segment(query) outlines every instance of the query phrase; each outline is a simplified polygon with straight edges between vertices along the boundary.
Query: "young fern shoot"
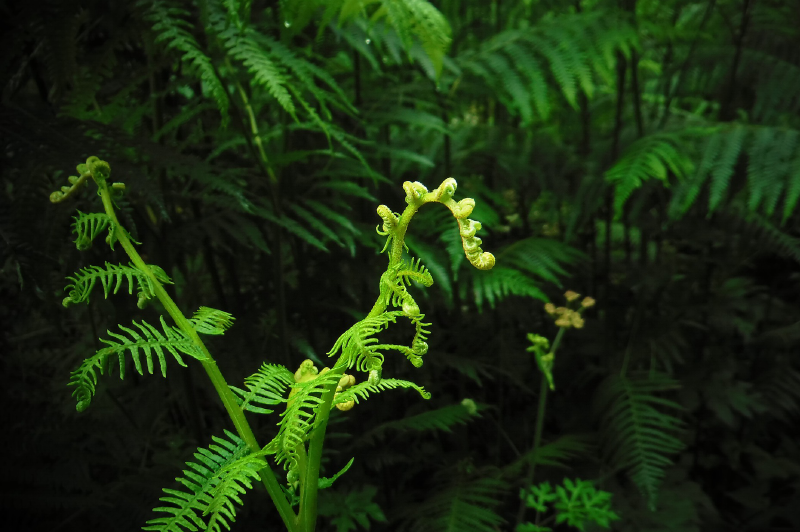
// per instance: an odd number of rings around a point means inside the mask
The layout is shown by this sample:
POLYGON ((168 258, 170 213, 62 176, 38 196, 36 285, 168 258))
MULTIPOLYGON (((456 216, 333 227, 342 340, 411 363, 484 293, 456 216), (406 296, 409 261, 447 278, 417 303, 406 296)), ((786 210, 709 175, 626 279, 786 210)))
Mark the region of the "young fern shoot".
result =
POLYGON ((110 182, 110 164, 93 156, 78 167, 79 176, 69 178, 70 185, 51 195, 51 202, 64 201, 91 179, 97 184, 105 213, 78 214, 73 225, 78 249, 86 250, 105 229, 109 246, 120 243, 130 259, 130 265, 89 266, 70 276, 64 306, 87 302, 94 287, 101 284, 105 298, 125 288, 130 295, 136 289, 138 307, 155 298, 159 300, 174 324, 159 316, 160 327, 134 320, 133 327, 118 325, 122 333, 108 332, 111 340, 100 340, 107 345, 85 360, 69 379, 80 412, 89 407, 96 390, 98 370, 102 375, 115 356, 124 379, 126 354, 132 358, 136 371, 143 375, 142 353, 149 373, 153 373, 155 355, 161 372, 166 377, 168 352, 179 365, 186 366, 182 354, 197 360, 205 369, 237 432, 226 432, 224 437, 213 436, 213 445, 199 449, 180 482, 183 490, 167 489, 155 511, 165 515, 149 520, 144 530, 170 532, 229 529, 242 495, 256 480, 263 483, 289 532, 314 532, 316 522, 318 490, 328 487, 349 468, 353 460, 331 478, 320 478, 320 465, 327 423, 332 407, 347 412, 359 401, 388 389, 411 388, 427 399, 431 394, 412 382, 383 377, 384 352, 397 351, 419 368, 428 349, 428 324, 408 289, 412 280, 429 287, 434 283, 431 275, 418 258, 403 259, 405 234, 415 213, 426 203, 442 203, 455 216, 467 260, 478 269, 488 270, 496 263, 493 254, 482 251, 477 233, 482 224, 468 218, 476 202, 469 198, 455 202, 456 181, 450 177, 431 193, 420 183, 404 182, 406 208, 399 214, 382 204, 377 211, 383 223, 376 231, 387 238, 388 265, 379 282, 379 294, 369 314, 339 337, 327 355, 336 359, 331 368, 318 369, 308 359, 293 373, 283 366, 266 363, 244 382, 244 389, 228 385, 199 335, 222 335, 233 323, 233 315, 203 306, 188 319, 165 291, 163 284, 172 282, 164 269, 145 263, 134 247, 136 243, 120 223, 114 211, 114 195, 125 185, 110 182), (277 435, 265 445, 259 445, 244 413, 268 414, 280 412, 277 435), (375 336, 400 318, 411 320, 415 333, 409 345, 381 344, 375 336), (268 461, 268 457, 285 470, 286 481, 282 486, 268 461), (345 371, 354 368, 368 377, 361 383, 345 371))

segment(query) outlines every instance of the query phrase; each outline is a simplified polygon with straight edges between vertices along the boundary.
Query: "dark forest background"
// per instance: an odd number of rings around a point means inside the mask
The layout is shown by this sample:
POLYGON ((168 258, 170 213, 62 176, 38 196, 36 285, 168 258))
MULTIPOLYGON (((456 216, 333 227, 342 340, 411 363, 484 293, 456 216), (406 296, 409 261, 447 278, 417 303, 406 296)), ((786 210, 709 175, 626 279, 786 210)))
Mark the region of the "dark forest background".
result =
MULTIPOLYGON (((414 293, 433 330, 422 369, 388 356, 383 375, 413 380, 434 394, 429 402, 408 391, 389 391, 331 418, 325 458, 330 475, 355 456, 352 469, 321 495, 320 531, 355 530, 358 519, 377 531, 506 531, 536 515, 520 512, 520 487, 581 477, 613 493, 614 531, 800 530, 799 364, 800 316, 800 2, 792 0, 383 1, 49 1, 0 4, 0 131, 3 161, 0 173, 0 306, 3 402, 2 481, 3 521, 16 530, 135 530, 152 517, 162 487, 171 487, 195 449, 231 426, 200 367, 170 365, 169 376, 103 376, 92 408, 79 415, 66 385, 71 371, 98 349, 107 329, 144 318, 157 321, 157 309, 138 310, 133 296, 93 297, 89 305, 63 309, 65 277, 86 265, 125 260, 100 242, 79 253, 69 229, 74 213, 102 210, 91 190, 54 206, 47 199, 90 154, 110 161, 113 179, 127 184, 120 213, 149 263, 158 264, 174 279, 173 296, 186 314, 205 304, 234 314, 235 327, 210 345, 229 383, 238 384, 266 361, 296 368, 305 357, 323 364, 335 338, 371 309, 385 263, 375 207, 403 208, 403 181, 419 181, 432 188, 451 175, 460 183, 456 198, 475 197, 485 250, 495 253, 498 265, 489 273, 468 268, 453 221, 444 209, 428 207, 412 223, 408 246, 431 270, 435 286, 414 293), (543 308, 548 300, 560 306, 567 289, 596 299, 583 328, 566 331, 557 354, 539 448, 533 448, 541 377, 525 334, 554 337, 558 329, 543 308), (477 414, 461 404, 465 398, 477 403, 477 414)), ((249 493, 233 530, 280 530, 280 521, 263 493, 249 493)), ((264 442, 273 436, 277 419, 250 417, 264 442)))

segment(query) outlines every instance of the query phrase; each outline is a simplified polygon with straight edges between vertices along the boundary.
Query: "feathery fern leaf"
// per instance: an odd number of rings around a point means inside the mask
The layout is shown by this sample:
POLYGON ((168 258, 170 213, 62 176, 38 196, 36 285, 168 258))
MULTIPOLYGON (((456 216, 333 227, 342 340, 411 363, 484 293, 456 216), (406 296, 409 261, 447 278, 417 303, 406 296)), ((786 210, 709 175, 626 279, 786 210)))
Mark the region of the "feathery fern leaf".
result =
POLYGON ((644 181, 654 178, 668 184, 670 171, 681 180, 693 170, 693 163, 684 144, 684 140, 680 134, 672 133, 659 133, 642 138, 631 145, 613 167, 605 172, 605 180, 615 187, 614 196, 614 207, 617 218, 621 216, 624 205, 634 190, 640 187, 644 181))
POLYGON ((358 398, 367 399, 371 393, 376 394, 386 390, 403 388, 404 389, 413 389, 417 391, 423 399, 428 399, 432 396, 423 387, 409 381, 398 379, 389 378, 387 379, 382 379, 376 384, 370 384, 369 381, 364 381, 355 385, 336 395, 333 405, 350 401, 360 402, 358 398))
POLYGON ((78 369, 72 372, 69 385, 76 387, 72 395, 78 400, 77 411, 83 411, 88 407, 95 392, 97 381, 96 371, 99 367, 101 375, 105 371, 107 362, 112 355, 118 355, 120 378, 124 380, 125 366, 125 353, 130 352, 135 368, 140 375, 144 374, 140 358, 140 350, 144 352, 148 373, 154 374, 153 353, 158 357, 162 376, 166 377, 166 360, 164 350, 168 351, 181 366, 186 366, 179 353, 185 354, 202 361, 206 356, 184 332, 165 323, 163 316, 160 317, 163 333, 146 322, 138 323, 134 321, 133 324, 139 331, 123 326, 119 326, 128 336, 106 331, 114 340, 101 339, 108 347, 101 349, 94 355, 84 360, 78 369))
POLYGON ((509 487, 504 481, 491 477, 487 477, 470 480, 457 477, 434 491, 432 495, 414 506, 409 529, 416 532, 495 532, 505 521, 494 509, 499 506, 509 487))
MULTIPOLYGON (((99 280, 103 288, 105 298, 111 293, 116 294, 126 279, 128 284, 128 293, 133 294, 134 284, 141 296, 148 299, 154 296, 154 286, 150 277, 132 264, 128 266, 116 265, 106 262, 106 267, 90 266, 82 269, 73 276, 66 278, 72 282, 63 289, 69 294, 62 303, 66 305, 87 301, 93 288, 99 280)), ((171 280, 160 267, 153 265, 148 265, 153 273, 160 282, 171 284, 171 280)))
POLYGON ((105 229, 110 226, 109 234, 113 234, 114 228, 114 224, 106 213, 90 213, 88 214, 78 211, 78 215, 74 217, 73 231, 77 236, 75 242, 78 250, 84 251, 89 248, 96 237, 105 229))
POLYGON ((270 454, 275 454, 275 461, 279 464, 283 463, 286 469, 295 470, 297 466, 298 447, 303 444, 312 428, 316 417, 316 412, 322 403, 322 395, 326 386, 333 385, 339 381, 340 376, 327 371, 318 375, 310 381, 291 384, 294 391, 294 393, 288 402, 286 411, 281 414, 280 429, 276 436, 264 449, 270 454))
POLYGON ((603 430, 602 437, 605 453, 612 466, 626 470, 629 477, 641 490, 651 508, 655 509, 659 485, 664 476, 664 471, 671 463, 668 456, 683 450, 684 444, 674 435, 682 430, 682 422, 671 414, 665 413, 664 409, 681 410, 681 406, 675 402, 659 397, 656 393, 674 389, 678 386, 677 382, 662 374, 646 375, 634 378, 612 375, 599 387, 594 405, 601 414, 603 430))
POLYGON ((388 432, 395 431, 414 431, 418 432, 432 430, 438 430, 451 433, 451 427, 465 424, 471 421, 473 417, 479 417, 477 408, 471 408, 464 404, 459 403, 438 408, 430 411, 393 421, 381 423, 360 436, 362 440, 369 441, 375 438, 380 438, 388 432))
POLYGON ((189 320, 192 324, 196 331, 203 334, 220 335, 224 334, 233 324, 234 319, 232 315, 226 312, 208 307, 201 306, 189 320))
POLYGON ((272 413, 274 411, 258 405, 276 405, 286 402, 286 390, 295 383, 293 374, 283 366, 265 363, 256 373, 246 378, 245 383, 246 391, 233 386, 229 386, 237 396, 237 400, 243 410, 264 414, 272 413))
POLYGON ((241 505, 240 494, 244 493, 245 488, 251 488, 251 479, 259 479, 257 471, 265 466, 266 462, 261 456, 251 453, 245 442, 234 434, 226 430, 225 434, 227 438, 211 437, 215 443, 206 448, 200 448, 194 455, 197 462, 187 462, 188 469, 183 471, 185 476, 176 479, 187 491, 164 488, 166 495, 159 500, 172 506, 157 507, 153 510, 169 515, 149 520, 143 530, 162 532, 178 532, 204 530, 219 532, 224 528, 230 530, 229 523, 235 520, 235 511, 234 502, 241 505), (210 514, 208 523, 202 518, 210 514))
POLYGON ((167 50, 175 49, 182 53, 182 59, 199 72, 200 78, 207 86, 223 118, 223 123, 227 123, 229 104, 228 95, 218 75, 210 57, 204 53, 199 44, 189 30, 194 26, 186 19, 191 15, 188 11, 169 2, 162 0, 140 0, 139 5, 147 10, 146 19, 154 23, 153 30, 157 33, 156 42, 167 41, 167 50))

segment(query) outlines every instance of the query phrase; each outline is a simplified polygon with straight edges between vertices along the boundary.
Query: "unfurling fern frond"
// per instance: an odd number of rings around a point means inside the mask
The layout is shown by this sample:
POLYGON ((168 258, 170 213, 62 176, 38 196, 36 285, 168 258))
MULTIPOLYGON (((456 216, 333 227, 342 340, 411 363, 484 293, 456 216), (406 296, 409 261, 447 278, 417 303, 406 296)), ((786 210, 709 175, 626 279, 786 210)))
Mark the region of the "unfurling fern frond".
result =
POLYGON ((655 394, 677 388, 677 382, 662 374, 646 374, 641 377, 631 378, 612 375, 599 387, 594 403, 597 410, 602 416, 602 442, 606 457, 611 465, 619 469, 624 469, 646 498, 649 506, 655 510, 659 485, 664 476, 665 469, 672 463, 669 457, 683 449, 684 445, 676 436, 682 429, 682 422, 671 414, 664 412, 665 409, 682 410, 682 406, 655 394))
POLYGON ((118 326, 129 336, 106 331, 115 340, 100 339, 108 346, 100 350, 94 355, 84 360, 78 369, 72 372, 69 385, 76 387, 72 395, 78 400, 77 411, 83 411, 88 407, 95 392, 97 381, 96 371, 99 367, 101 375, 106 369, 106 365, 112 355, 118 355, 120 378, 124 379, 125 367, 125 353, 129 351, 136 370, 140 375, 144 374, 140 358, 140 349, 144 354, 149 374, 154 372, 153 353, 158 358, 162 376, 166 377, 166 359, 164 350, 168 351, 181 366, 186 366, 179 353, 188 355, 202 361, 206 356, 184 332, 177 328, 166 324, 163 317, 160 317, 163 333, 148 323, 133 323, 139 331, 122 326, 118 326))
MULTIPOLYGON (((88 300, 92 290, 98 281, 101 283, 106 299, 110 293, 116 294, 126 279, 128 284, 128 293, 133 294, 134 284, 137 288, 140 300, 153 298, 154 294, 154 284, 147 274, 132 264, 128 266, 116 265, 106 262, 105 269, 98 266, 90 266, 82 269, 73 276, 66 278, 72 282, 63 289, 69 294, 62 302, 65 307, 71 304, 84 302, 88 300)), ((160 282, 171 284, 171 280, 160 267, 153 265, 148 265, 152 272, 160 282)))
POLYGON ((226 312, 208 307, 201 306, 189 320, 192 324, 194 328, 198 333, 214 335, 222 335, 233 325, 234 317, 230 314, 226 312))
POLYGON ((237 401, 243 410, 264 414, 268 414, 275 411, 258 405, 276 405, 286 402, 286 389, 294 384, 293 374, 283 366, 265 363, 256 373, 246 378, 245 383, 246 391, 233 386, 229 386, 237 396, 237 401))
POLYGON ((105 229, 110 226, 110 234, 113 234, 114 228, 114 224, 106 213, 91 213, 87 214, 77 210, 78 215, 74 217, 73 230, 77 236, 75 241, 77 249, 83 251, 90 248, 94 239, 105 229))
POLYGON ((390 379, 382 379, 374 385, 367 380, 352 386, 344 391, 337 394, 332 405, 354 401, 357 405, 359 398, 367 399, 371 393, 376 394, 386 390, 403 388, 404 389, 413 389, 417 391, 423 399, 429 399, 432 395, 422 387, 410 381, 388 378, 390 379))
POLYGON ((154 511, 169 515, 149 520, 143 530, 162 532, 178 532, 204 530, 218 532, 224 528, 230 530, 229 522, 234 522, 236 513, 234 503, 242 505, 240 495, 253 486, 251 480, 259 480, 258 470, 266 466, 266 461, 259 454, 251 454, 245 442, 226 429, 225 434, 227 438, 211 437, 215 443, 206 448, 200 448, 194 455, 197 462, 187 462, 188 469, 183 471, 184 476, 176 478, 178 482, 184 486, 186 490, 164 489, 166 496, 159 499, 170 506, 155 507, 154 511), (210 515, 207 522, 203 519, 210 515))

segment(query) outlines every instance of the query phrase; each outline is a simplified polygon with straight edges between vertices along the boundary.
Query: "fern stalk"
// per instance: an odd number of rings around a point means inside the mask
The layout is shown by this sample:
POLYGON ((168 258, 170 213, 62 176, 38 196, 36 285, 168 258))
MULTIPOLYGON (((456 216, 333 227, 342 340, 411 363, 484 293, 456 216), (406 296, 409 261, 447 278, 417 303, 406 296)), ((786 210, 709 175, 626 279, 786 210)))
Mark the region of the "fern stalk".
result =
MULTIPOLYGON (((92 173, 98 187, 105 212, 114 224, 114 237, 122 246, 135 266, 147 275, 152 284, 154 294, 159 300, 179 328, 191 338, 192 342, 200 349, 205 358, 200 361, 209 377, 237 431, 253 453, 261 450, 252 430, 236 400, 212 356, 194 328, 166 291, 160 281, 143 260, 136 250, 119 222, 115 212, 110 190, 105 178, 92 173)), ((291 531, 296 530, 291 524, 295 519, 294 513, 284 496, 277 480, 270 467, 266 466, 259 474, 287 528, 291 531)))
MULTIPOLYGON (((547 397, 549 386, 546 376, 543 374, 540 381, 540 390, 537 411, 537 416, 533 442, 533 458, 529 465, 523 486, 532 486, 535 472, 536 458, 536 451, 540 448, 547 402, 547 397)), ((559 330, 553 342, 552 348, 548 354, 554 356, 559 346, 564 333, 568 329, 561 327, 559 330)), ((521 500, 517 515, 517 527, 521 524, 525 517, 527 506, 524 500, 521 500)))

